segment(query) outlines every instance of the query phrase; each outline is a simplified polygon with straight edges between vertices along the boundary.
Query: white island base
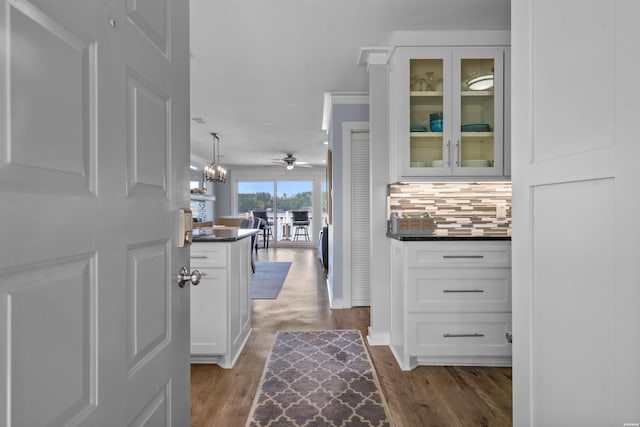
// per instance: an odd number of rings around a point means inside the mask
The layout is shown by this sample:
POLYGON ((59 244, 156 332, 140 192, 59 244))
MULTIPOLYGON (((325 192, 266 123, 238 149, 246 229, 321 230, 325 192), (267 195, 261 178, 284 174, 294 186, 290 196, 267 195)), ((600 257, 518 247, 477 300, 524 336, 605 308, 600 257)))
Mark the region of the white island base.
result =
POLYGON ((251 239, 242 233, 238 240, 230 241, 212 238, 195 241, 191 248, 191 268, 199 270, 202 276, 199 286, 191 286, 191 363, 206 364, 217 364, 223 368, 229 369, 234 366, 251 333, 251 301, 249 297, 249 290, 251 246, 251 239))

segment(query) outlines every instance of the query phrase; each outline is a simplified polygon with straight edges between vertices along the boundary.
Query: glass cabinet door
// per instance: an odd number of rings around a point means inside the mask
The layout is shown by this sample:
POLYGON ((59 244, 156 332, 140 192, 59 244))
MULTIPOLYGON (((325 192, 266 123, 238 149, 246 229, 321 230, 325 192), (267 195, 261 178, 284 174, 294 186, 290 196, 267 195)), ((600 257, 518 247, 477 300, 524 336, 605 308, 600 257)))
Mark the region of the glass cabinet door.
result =
POLYGON ((447 70, 450 70, 450 57, 435 51, 433 56, 413 58, 408 59, 407 82, 405 89, 409 92, 409 107, 408 122, 409 138, 408 163, 405 167, 409 174, 421 175, 444 174, 450 167, 448 151, 450 138, 446 138, 448 128, 451 119, 445 112, 449 105, 447 92, 445 88, 449 79, 447 70))
POLYGON ((455 145, 453 154, 454 171, 458 174, 467 172, 471 175, 488 174, 495 174, 502 169, 502 60, 501 51, 489 50, 482 50, 473 52, 457 52, 454 61, 459 81, 455 90, 458 102, 454 103, 454 120, 457 125, 454 134, 455 145))
POLYGON ((410 59, 410 150, 409 164, 410 168, 443 167, 443 154, 444 150, 443 135, 443 59, 410 59))
POLYGON ((390 64, 391 73, 390 90, 400 95, 390 101, 392 117, 397 112, 398 120, 391 132, 399 136, 399 175, 404 178, 436 176, 501 176, 503 172, 503 158, 504 48, 423 48, 400 48, 390 64))

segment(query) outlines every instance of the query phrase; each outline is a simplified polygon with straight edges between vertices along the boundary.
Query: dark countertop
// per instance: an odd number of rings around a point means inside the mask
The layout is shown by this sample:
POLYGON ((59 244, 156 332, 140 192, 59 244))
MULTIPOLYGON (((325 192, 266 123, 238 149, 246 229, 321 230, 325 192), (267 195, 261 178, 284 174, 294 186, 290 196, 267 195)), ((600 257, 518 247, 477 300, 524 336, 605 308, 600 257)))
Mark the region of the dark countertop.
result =
POLYGON ((224 228, 225 229, 193 229, 193 242, 231 242, 241 240, 256 234, 262 231, 262 230, 257 229, 224 228))
POLYGON ((450 236, 440 235, 414 236, 416 235, 399 235, 387 232, 387 237, 402 241, 510 241, 512 236, 464 236, 454 235, 450 236))

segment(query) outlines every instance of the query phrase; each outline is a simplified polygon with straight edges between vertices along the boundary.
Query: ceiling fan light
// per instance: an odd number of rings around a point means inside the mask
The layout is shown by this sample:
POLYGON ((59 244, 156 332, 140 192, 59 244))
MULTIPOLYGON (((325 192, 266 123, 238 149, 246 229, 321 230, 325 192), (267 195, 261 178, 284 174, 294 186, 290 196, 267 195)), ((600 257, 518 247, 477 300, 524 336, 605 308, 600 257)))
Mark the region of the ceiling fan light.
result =
POLYGON ((289 170, 293 170, 294 168, 294 164, 287 164, 286 169, 289 170))
POLYGON ((482 74, 484 75, 475 76, 471 78, 467 81, 467 85, 470 90, 488 90, 494 86, 494 78, 493 74, 482 74))

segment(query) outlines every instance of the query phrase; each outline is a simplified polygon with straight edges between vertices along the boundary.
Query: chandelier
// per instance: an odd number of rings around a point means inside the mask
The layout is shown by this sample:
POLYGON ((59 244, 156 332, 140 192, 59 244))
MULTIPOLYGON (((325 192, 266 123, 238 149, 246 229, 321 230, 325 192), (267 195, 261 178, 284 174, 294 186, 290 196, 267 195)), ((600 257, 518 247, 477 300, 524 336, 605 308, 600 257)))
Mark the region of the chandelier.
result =
POLYGON ((227 179, 227 171, 219 163, 219 141, 220 139, 217 133, 213 132, 211 134, 213 137, 213 150, 212 163, 204 168, 204 176, 207 181, 225 183, 227 179))

